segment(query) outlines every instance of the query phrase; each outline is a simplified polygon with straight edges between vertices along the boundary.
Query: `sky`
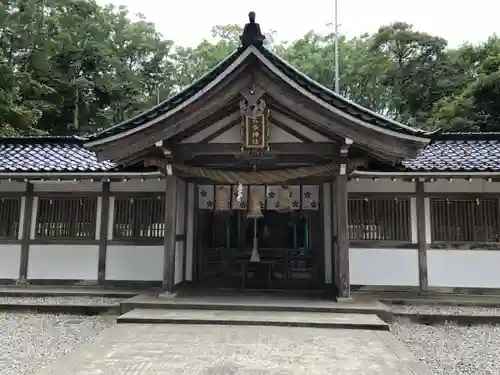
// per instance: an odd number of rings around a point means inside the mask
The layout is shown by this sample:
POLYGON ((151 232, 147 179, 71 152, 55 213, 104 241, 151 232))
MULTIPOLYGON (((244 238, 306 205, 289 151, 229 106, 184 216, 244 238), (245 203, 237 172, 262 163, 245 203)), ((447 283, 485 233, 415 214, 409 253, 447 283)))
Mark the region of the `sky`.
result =
MULTIPOLYGON (((251 10, 256 11, 256 18, 263 31, 276 30, 278 40, 292 41, 301 37, 310 30, 325 33, 333 31, 334 11, 334 0, 311 0, 295 2, 291 0, 253 0, 249 1, 227 0, 213 0, 209 1, 195 0, 97 0, 102 4, 109 3, 128 6, 132 17, 140 12, 150 21, 156 24, 157 29, 167 38, 180 45, 194 46, 204 38, 209 39, 212 25, 243 24, 247 22, 247 14, 251 10)), ((404 21, 414 25, 415 29, 443 37, 448 40, 450 46, 457 46, 465 42, 481 42, 496 32, 500 34, 500 24, 497 19, 500 12, 500 1, 492 0, 411 0, 338 0, 338 13, 340 32, 351 37, 367 32, 375 32, 380 26, 397 21, 404 21)))

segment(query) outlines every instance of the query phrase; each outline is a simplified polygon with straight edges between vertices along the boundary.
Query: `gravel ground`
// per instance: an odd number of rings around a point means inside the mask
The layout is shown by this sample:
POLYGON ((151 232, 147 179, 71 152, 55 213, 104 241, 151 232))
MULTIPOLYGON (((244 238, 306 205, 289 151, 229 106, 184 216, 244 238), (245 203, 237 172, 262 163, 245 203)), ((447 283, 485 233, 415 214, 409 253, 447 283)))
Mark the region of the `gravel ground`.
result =
POLYGON ((60 297, 0 297, 0 303, 20 304, 25 303, 48 304, 62 304, 60 303, 69 304, 111 304, 120 302, 124 298, 109 298, 105 297, 83 296, 78 296, 74 297, 68 296, 64 296, 60 297))
POLYGON ((391 327, 392 333, 413 352, 417 358, 428 365, 433 375, 500 375, 500 325, 489 325, 459 326, 451 323, 431 325, 433 326, 413 323, 404 317, 396 318, 391 327))
POLYGON ((25 314, 17 313, 0 313, 0 375, 32 375, 43 365, 54 360, 71 351, 85 342, 92 340, 104 329, 114 324, 114 317, 109 316, 91 317, 85 316, 45 314, 25 314))
MULTIPOLYGON (((493 316, 500 316, 500 308, 472 307, 474 306, 451 306, 429 305, 390 305, 391 309, 396 313, 412 313, 435 314, 440 315, 459 314, 470 315, 493 316)), ((500 374, 500 364, 499 366, 499 370, 498 374, 500 374)))

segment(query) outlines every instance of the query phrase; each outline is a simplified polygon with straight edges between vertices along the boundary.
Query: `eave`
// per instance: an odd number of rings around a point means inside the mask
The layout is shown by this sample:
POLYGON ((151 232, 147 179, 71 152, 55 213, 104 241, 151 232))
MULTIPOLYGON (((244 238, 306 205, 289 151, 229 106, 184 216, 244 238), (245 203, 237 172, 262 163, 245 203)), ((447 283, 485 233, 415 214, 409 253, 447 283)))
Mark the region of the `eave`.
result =
MULTIPOLYGON (((353 124, 371 134, 380 135, 379 143, 384 144, 389 138, 400 144, 394 153, 379 151, 382 158, 397 162, 405 158, 415 156, 418 150, 428 144, 432 135, 421 130, 412 128, 383 117, 340 96, 301 73, 270 51, 250 45, 245 49, 240 48, 211 71, 180 93, 136 117, 92 137, 85 143, 85 147, 94 151, 101 157, 108 158, 113 161, 118 161, 127 156, 127 153, 136 153, 157 142, 177 136, 203 120, 201 114, 193 113, 198 101, 198 108, 202 108, 200 101, 211 102, 213 107, 205 112, 205 117, 224 107, 224 101, 234 100, 235 96, 255 79, 255 62, 303 97, 312 102, 328 116, 343 122, 347 133, 349 124, 353 124), (129 137, 134 147, 126 147, 120 141, 129 137), (116 150, 109 151, 110 147, 116 150), (247 69, 246 74, 241 74, 247 69)), ((352 137, 356 143, 356 132, 351 131, 352 137)), ((370 148, 365 140, 365 148, 370 148)))

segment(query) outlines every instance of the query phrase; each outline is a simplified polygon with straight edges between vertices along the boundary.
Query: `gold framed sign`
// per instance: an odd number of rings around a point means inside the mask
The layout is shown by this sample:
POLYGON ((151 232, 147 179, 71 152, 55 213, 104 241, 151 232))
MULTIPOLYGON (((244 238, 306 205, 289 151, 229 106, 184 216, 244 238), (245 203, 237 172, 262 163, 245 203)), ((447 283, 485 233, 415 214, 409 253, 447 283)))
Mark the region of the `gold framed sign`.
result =
POLYGON ((243 147, 247 149, 266 149, 268 146, 268 113, 255 116, 243 116, 243 147))

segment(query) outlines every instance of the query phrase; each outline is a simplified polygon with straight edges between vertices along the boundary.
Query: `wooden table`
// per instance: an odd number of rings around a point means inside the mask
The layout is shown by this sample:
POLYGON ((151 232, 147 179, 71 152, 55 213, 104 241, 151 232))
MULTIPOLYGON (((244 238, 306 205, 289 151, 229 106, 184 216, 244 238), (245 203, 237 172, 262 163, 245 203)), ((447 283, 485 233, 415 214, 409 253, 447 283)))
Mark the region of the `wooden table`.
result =
POLYGON ((252 262, 251 263, 249 259, 247 260, 241 260, 236 262, 241 265, 241 289, 244 290, 246 286, 246 283, 248 268, 249 265, 262 266, 264 266, 268 268, 268 280, 267 280, 269 289, 271 286, 271 282, 273 269, 274 265, 276 265, 277 262, 273 260, 262 260, 258 262, 252 262))

